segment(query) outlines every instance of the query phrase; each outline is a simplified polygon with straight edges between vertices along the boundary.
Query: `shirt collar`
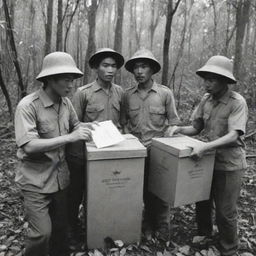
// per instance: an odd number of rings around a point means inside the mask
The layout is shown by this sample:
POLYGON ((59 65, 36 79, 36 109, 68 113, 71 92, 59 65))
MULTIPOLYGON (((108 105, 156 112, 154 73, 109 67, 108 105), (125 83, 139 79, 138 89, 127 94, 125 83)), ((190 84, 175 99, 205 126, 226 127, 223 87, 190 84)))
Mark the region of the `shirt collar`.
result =
MULTIPOLYGON (((54 103, 51 99, 47 94, 43 88, 41 88, 38 93, 38 95, 43 104, 45 108, 48 107, 53 106, 54 104, 54 103)), ((66 102, 65 98, 61 98, 61 103, 64 103, 66 106, 66 102)))
MULTIPOLYGON (((153 83, 153 84, 150 90, 148 91, 152 91, 151 90, 155 92, 157 92, 158 88, 157 84, 154 80, 153 83)), ((138 84, 137 84, 134 89, 134 92, 138 91, 138 84)))
MULTIPOLYGON (((96 79, 93 84, 93 91, 95 92, 100 90, 104 90, 103 89, 98 83, 96 79)), ((111 82, 110 92, 111 91, 113 87, 111 82)))

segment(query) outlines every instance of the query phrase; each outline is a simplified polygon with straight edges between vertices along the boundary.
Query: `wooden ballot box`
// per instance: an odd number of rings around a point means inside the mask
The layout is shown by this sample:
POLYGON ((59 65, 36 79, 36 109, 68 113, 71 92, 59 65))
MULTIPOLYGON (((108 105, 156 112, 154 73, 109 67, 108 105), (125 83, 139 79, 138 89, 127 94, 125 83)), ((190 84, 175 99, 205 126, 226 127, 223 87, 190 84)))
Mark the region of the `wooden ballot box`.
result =
POLYGON ((164 201, 169 202, 171 206, 175 207, 200 201, 209 199, 214 165, 215 152, 213 151, 206 154, 198 161, 192 160, 190 156, 192 150, 191 146, 200 144, 204 142, 185 136, 176 136, 168 138, 161 138, 153 139, 150 155, 149 190, 158 197, 164 201))
POLYGON ((87 245, 89 249, 96 248, 102 248, 104 244, 104 238, 110 237, 114 240, 121 240, 127 243, 132 243, 140 240, 141 232, 141 225, 143 205, 143 190, 144 168, 144 161, 147 153, 145 147, 141 144, 137 138, 131 135, 124 135, 126 139, 122 142, 114 146, 98 149, 93 144, 87 144, 87 185, 85 205, 86 223, 86 233, 87 245))

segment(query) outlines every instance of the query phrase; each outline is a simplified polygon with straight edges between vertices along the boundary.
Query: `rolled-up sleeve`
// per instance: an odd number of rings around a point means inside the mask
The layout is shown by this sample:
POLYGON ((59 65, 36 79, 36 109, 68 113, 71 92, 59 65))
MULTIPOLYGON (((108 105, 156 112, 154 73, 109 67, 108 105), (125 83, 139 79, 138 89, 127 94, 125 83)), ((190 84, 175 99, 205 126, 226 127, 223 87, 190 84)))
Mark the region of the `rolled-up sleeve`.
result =
POLYGON ((171 90, 168 90, 166 101, 166 107, 168 123, 170 125, 176 125, 180 124, 180 120, 177 112, 175 104, 175 100, 173 94, 171 90))
POLYGON ((233 105, 232 108, 232 110, 228 118, 228 128, 229 132, 234 130, 239 131, 240 135, 246 134, 245 133, 246 129, 246 125, 248 118, 248 108, 245 100, 242 98, 243 99, 236 100, 233 105))
POLYGON ((34 139, 36 139, 40 138, 39 134, 38 133, 36 122, 36 115, 32 107, 30 106, 18 105, 18 106, 15 113, 15 136, 18 147, 21 147, 30 141, 34 139))

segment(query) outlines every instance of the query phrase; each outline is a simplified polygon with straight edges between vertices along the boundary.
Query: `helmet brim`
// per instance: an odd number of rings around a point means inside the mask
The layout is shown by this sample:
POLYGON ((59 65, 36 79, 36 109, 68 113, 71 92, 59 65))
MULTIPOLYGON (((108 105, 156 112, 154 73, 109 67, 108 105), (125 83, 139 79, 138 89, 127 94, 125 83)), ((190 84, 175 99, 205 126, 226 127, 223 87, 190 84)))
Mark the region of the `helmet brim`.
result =
POLYGON ((225 70, 224 69, 214 65, 206 65, 196 71, 196 74, 201 77, 204 78, 205 78, 206 74, 209 73, 216 74, 226 78, 229 84, 235 84, 237 81, 233 75, 233 74, 225 70))
POLYGON ((124 62, 124 57, 120 54, 116 52, 112 51, 105 51, 103 52, 99 52, 94 54, 89 60, 89 65, 91 69, 96 68, 101 61, 106 58, 110 57, 114 59, 116 61, 117 69, 119 69, 123 66, 124 62))
POLYGON ((65 66, 58 66, 60 67, 50 68, 42 70, 36 78, 38 81, 43 82, 45 78, 50 76, 64 74, 72 74, 74 76, 74 80, 75 79, 79 78, 83 76, 83 74, 79 69, 75 67, 65 66))
POLYGON ((133 58, 129 60, 125 63, 125 67, 129 72, 133 73, 135 64, 137 63, 135 62, 144 61, 149 62, 151 67, 153 68, 153 74, 154 74, 158 73, 161 69, 161 66, 158 61, 155 60, 150 58, 144 57, 136 57, 134 58, 133 58))

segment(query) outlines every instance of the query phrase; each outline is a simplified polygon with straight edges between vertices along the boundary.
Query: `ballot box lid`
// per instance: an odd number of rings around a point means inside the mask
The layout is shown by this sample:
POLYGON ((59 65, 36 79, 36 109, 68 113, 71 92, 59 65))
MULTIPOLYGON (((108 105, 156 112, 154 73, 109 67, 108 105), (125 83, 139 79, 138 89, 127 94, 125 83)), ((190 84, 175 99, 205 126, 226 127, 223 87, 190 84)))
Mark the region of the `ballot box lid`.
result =
POLYGON ((118 144, 108 147, 98 149, 95 145, 94 143, 86 143, 87 149, 87 159, 88 161, 93 160, 116 159, 133 158, 143 158, 147 156, 147 152, 146 148, 142 145, 136 137, 130 134, 126 134, 125 136, 124 134, 125 140, 121 142, 118 144))
MULTIPOLYGON (((160 148, 165 151, 173 155, 181 158, 182 157, 187 157, 191 155, 192 149, 193 146, 201 144, 205 144, 205 142, 186 136, 181 135, 177 135, 177 136, 162 138, 156 138, 152 139, 152 146, 155 147, 160 148)), ((214 150, 212 151, 207 152, 207 154, 214 154, 215 152, 214 150)))

